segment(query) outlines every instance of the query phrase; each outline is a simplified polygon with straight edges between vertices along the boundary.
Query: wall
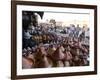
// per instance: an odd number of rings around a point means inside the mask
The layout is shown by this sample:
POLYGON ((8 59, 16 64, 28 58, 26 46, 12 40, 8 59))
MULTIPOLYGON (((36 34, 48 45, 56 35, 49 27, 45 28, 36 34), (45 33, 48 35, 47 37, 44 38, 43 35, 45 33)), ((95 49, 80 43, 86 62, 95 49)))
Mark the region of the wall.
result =
MULTIPOLYGON (((11 60, 10 60, 11 58, 11 53, 10 49, 11 45, 10 39, 11 41, 11 9, 10 0, 0 0, 0 80, 10 80, 10 68, 11 62, 10 64, 11 60)), ((51 2, 66 3, 81 4, 85 4, 94 5, 92 4, 98 5, 98 67, 100 67, 100 63, 99 62, 100 60, 99 55, 100 57, 99 51, 100 53, 99 49, 100 45, 99 46, 100 42, 99 43, 100 39, 100 36, 99 38, 100 30, 99 32, 100 28, 99 25, 100 27, 99 21, 100 23, 100 14, 99 16, 100 12, 100 1, 98 0, 30 0, 32 1, 40 1, 51 2)), ((100 80, 100 72, 100 68, 98 68, 98 72, 99 74, 97 75, 80 76, 66 77, 53 78, 49 78, 35 79, 34 80, 100 80)), ((29 0, 25 0, 28 1, 29 1, 29 0)), ((30 79, 32 80, 34 79, 30 79)))

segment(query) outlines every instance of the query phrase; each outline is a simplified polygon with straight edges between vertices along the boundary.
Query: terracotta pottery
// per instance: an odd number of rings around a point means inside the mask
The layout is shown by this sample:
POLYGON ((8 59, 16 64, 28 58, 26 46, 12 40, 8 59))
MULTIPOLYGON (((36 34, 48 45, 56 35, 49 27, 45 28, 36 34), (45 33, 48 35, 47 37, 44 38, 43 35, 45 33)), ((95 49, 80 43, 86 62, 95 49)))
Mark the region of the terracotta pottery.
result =
POLYGON ((57 61, 56 63, 56 67, 64 67, 64 65, 62 61, 57 61))
POLYGON ((51 65, 53 65, 51 60, 47 57, 44 55, 43 55, 41 59, 41 60, 35 62, 35 67, 38 68, 48 68, 53 66, 51 65))
POLYGON ((28 58, 22 57, 22 68, 24 69, 28 69, 33 68, 34 64, 34 61, 33 60, 28 58))
POLYGON ((52 55, 53 60, 58 61, 59 60, 63 60, 65 55, 64 54, 62 51, 61 47, 58 47, 54 53, 52 55))
POLYGON ((72 58, 72 54, 70 52, 70 50, 69 52, 66 48, 64 52, 65 55, 64 60, 67 61, 71 60, 72 58))
POLYGON ((64 61, 64 66, 66 67, 70 66, 70 62, 68 61, 64 61))
POLYGON ((53 54, 56 49, 54 46, 50 46, 47 51, 48 54, 51 55, 53 54))

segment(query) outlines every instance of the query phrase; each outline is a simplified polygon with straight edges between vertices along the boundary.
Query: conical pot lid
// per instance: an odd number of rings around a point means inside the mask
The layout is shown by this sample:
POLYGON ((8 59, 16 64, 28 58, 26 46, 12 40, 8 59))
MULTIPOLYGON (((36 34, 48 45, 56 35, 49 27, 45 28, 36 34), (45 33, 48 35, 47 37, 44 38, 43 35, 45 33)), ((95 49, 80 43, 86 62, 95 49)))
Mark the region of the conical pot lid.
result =
POLYGON ((56 60, 63 60, 64 58, 64 54, 61 49, 61 47, 58 47, 54 53, 52 55, 53 59, 56 60))

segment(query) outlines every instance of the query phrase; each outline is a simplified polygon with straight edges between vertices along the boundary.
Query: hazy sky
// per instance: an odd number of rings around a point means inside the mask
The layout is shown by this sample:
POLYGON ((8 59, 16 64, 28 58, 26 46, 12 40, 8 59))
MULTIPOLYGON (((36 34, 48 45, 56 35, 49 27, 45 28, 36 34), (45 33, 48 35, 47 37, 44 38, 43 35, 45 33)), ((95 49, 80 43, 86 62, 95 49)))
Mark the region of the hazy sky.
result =
POLYGON ((55 19, 55 21, 63 22, 65 26, 66 25, 73 23, 82 25, 83 24, 87 24, 88 26, 89 20, 89 14, 76 14, 64 13, 60 13, 48 12, 44 12, 44 14, 42 20, 39 16, 39 20, 38 18, 39 22, 46 22, 46 20, 55 19))

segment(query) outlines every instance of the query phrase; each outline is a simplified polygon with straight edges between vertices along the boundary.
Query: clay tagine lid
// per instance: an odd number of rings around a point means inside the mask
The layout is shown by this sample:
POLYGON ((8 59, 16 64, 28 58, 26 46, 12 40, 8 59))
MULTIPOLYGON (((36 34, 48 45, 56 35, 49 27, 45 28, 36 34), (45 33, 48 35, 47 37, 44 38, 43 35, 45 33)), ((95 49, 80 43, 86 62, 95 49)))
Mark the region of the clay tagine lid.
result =
POLYGON ((25 53, 27 53, 27 49, 25 47, 22 52, 25 53))
POLYGON ((64 60, 67 61, 71 60, 72 58, 72 54, 70 53, 70 49, 68 48, 66 49, 65 49, 64 53, 65 55, 64 60))
POLYGON ((42 56, 41 60, 37 61, 36 63, 36 67, 41 68, 47 68, 52 66, 47 57, 48 56, 43 55, 42 56))
POLYGON ((36 49, 36 51, 35 58, 40 60, 44 54, 46 57, 47 54, 44 48, 45 47, 40 47, 36 49))
POLYGON ((59 60, 63 60, 64 58, 64 53, 62 51, 61 47, 58 47, 54 53, 52 55, 53 59, 57 61, 59 60))
POLYGON ((31 48, 29 47, 26 48, 28 49, 26 50, 31 51, 31 48))

